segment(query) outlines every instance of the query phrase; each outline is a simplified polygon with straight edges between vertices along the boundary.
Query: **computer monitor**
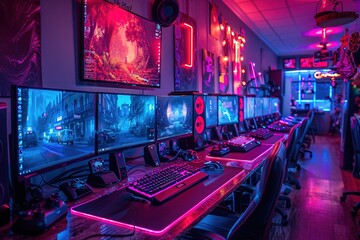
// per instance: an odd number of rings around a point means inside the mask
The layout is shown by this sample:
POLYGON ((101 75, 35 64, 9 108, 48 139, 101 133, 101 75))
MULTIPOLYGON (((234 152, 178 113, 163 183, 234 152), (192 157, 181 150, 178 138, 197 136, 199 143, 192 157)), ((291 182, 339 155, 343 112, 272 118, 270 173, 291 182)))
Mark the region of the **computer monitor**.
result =
POLYGON ((14 178, 20 180, 26 178, 55 169, 63 167, 71 163, 95 156, 95 143, 94 139, 95 131, 95 93, 60 90, 45 89, 22 87, 13 87, 12 94, 12 120, 13 124, 12 133, 12 138, 13 144, 12 148, 13 170, 14 178))
POLYGON ((263 114, 264 116, 270 114, 271 114, 270 103, 270 98, 265 97, 264 99, 263 97, 263 114))
POLYGON ((218 109, 217 96, 211 96, 207 95, 209 96, 205 96, 206 118, 206 128, 209 128, 217 125, 218 121, 217 119, 218 117, 218 109))
POLYGON ((192 135, 193 131, 193 96, 190 95, 186 96, 176 96, 159 96, 157 99, 157 140, 161 141, 164 140, 185 137, 192 135))
POLYGON ((234 95, 229 95, 227 96, 218 96, 218 125, 225 125, 237 123, 239 122, 238 115, 239 108, 238 107, 238 96, 234 95))
POLYGON ((270 101, 271 105, 270 107, 271 109, 271 113, 276 113, 280 112, 280 99, 276 98, 271 98, 271 103, 270 101))
POLYGON ((254 115, 255 99, 252 97, 246 97, 245 100, 245 104, 244 117, 245 119, 254 117, 254 115))
MULTIPOLYGON (((83 0, 82 9, 82 57, 82 71, 83 79, 98 84, 103 84, 117 86, 121 84, 133 86, 160 87, 161 63, 161 49, 162 29, 159 23, 154 21, 137 15, 130 11, 126 10, 118 5, 123 5, 124 1, 114 1, 120 3, 116 4, 112 1, 95 0, 83 0)), ((132 5, 128 5, 131 10, 132 5)))
POLYGON ((144 145, 155 142, 155 115, 156 97, 147 95, 114 94, 110 93, 98 93, 98 130, 97 134, 98 150, 99 153, 103 153, 121 149, 144 145))
POLYGON ((263 98, 257 97, 256 97, 254 101, 255 101, 254 108, 254 117, 258 117, 263 115, 263 98))

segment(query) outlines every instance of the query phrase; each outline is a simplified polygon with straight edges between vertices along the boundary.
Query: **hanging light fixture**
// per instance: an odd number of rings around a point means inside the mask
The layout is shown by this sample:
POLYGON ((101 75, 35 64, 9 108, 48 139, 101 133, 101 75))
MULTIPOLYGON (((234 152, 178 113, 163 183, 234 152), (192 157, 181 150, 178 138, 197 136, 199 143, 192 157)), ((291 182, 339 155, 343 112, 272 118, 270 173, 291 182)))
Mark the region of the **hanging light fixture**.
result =
POLYGON ((343 5, 342 1, 334 0, 319 0, 316 7, 316 13, 314 17, 316 20, 316 24, 317 26, 322 28, 338 26, 347 24, 352 22, 356 20, 359 16, 356 12, 352 11, 343 11, 343 5))

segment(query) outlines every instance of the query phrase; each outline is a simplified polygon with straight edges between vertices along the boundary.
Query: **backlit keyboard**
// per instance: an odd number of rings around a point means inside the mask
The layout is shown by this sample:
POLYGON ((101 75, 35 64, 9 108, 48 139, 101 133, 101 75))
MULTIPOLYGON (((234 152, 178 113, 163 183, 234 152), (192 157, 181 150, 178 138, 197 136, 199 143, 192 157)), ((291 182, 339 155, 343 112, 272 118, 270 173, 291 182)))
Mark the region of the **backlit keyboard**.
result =
POLYGON ((250 132, 250 136, 255 138, 258 139, 267 139, 273 136, 273 133, 268 129, 263 128, 259 128, 250 132))
POLYGON ((235 152, 246 152, 250 150, 259 145, 255 140, 255 138, 251 137, 241 136, 237 136, 239 137, 236 137, 226 141, 225 144, 226 146, 230 148, 230 151, 235 152))
POLYGON ((208 177, 209 175, 199 170, 201 169, 186 163, 182 164, 175 164, 170 166, 151 173, 146 174, 145 176, 132 183, 127 187, 127 191, 131 192, 138 196, 145 198, 156 204, 159 204, 163 202, 188 188, 208 177))

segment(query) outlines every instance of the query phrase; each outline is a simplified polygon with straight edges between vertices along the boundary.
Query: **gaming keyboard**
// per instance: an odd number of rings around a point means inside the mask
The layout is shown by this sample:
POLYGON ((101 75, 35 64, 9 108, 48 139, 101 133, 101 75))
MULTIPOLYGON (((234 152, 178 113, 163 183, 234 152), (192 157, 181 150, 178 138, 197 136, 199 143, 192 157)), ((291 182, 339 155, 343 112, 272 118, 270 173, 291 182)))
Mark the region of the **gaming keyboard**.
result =
POLYGON ((186 163, 183 164, 178 164, 167 167, 151 173, 146 174, 145 176, 132 183, 127 187, 127 191, 131 192, 138 196, 142 197, 151 201, 152 203, 159 204, 165 201, 190 187, 208 177, 209 175, 199 170, 201 169, 186 163))
POLYGON ((249 133, 250 137, 252 137, 256 139, 267 139, 273 136, 274 135, 269 129, 263 128, 259 128, 255 130, 254 130, 249 133))
POLYGON ((251 137, 242 136, 238 136, 238 137, 233 138, 225 142, 226 146, 230 148, 230 151, 235 152, 247 152, 259 145, 258 142, 255 141, 255 138, 251 137))
POLYGON ((283 125, 276 123, 274 123, 269 125, 266 127, 272 131, 281 132, 283 132, 288 133, 292 127, 291 126, 283 125))

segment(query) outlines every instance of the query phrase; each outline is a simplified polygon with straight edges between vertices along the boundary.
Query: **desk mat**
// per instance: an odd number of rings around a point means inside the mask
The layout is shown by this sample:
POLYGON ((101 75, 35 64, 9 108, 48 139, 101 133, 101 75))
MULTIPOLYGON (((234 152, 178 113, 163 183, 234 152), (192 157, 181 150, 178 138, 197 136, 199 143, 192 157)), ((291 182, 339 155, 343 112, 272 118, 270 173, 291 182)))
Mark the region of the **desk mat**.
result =
MULTIPOLYGON (((244 170, 225 166, 223 171, 219 172, 213 171, 205 171, 209 174, 208 178, 184 191, 160 205, 155 205, 138 201, 134 201, 131 193, 127 192, 124 188, 107 195, 102 196, 96 199, 74 207, 70 210, 74 215, 78 215, 102 221, 108 223, 132 229, 134 226, 139 229, 156 234, 160 234, 178 222, 181 217, 187 217, 187 213, 198 204, 201 204, 202 200, 218 190, 225 184, 237 175, 244 174, 244 170)), ((191 221, 191 215, 189 215, 189 221, 191 221)))

